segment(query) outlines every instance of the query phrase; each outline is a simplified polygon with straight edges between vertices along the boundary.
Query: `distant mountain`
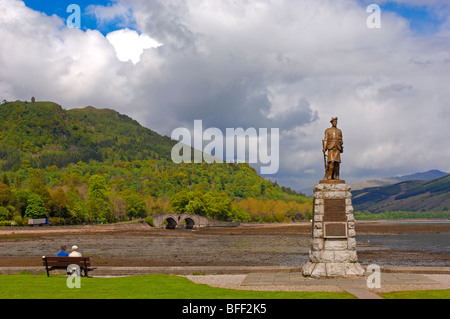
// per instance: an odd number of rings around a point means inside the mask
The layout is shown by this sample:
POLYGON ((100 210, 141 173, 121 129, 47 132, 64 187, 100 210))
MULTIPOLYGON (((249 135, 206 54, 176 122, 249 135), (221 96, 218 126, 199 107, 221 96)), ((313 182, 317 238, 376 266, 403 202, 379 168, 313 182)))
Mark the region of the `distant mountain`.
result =
POLYGON ((299 190, 299 192, 306 195, 307 196, 312 197, 313 195, 313 187, 305 187, 307 188, 303 188, 299 190))
POLYGON ((412 174, 403 176, 393 177, 374 179, 366 180, 356 183, 352 185, 352 190, 356 191, 357 190, 361 190, 366 188, 382 186, 391 185, 401 182, 405 181, 414 180, 427 180, 434 179, 445 176, 449 173, 438 170, 430 170, 430 171, 412 174))
POLYGON ((391 185, 368 188, 360 190, 352 190, 353 200, 352 200, 355 211, 368 211, 372 213, 378 213, 386 211, 410 211, 414 212, 427 211, 441 211, 450 209, 450 175, 424 181, 420 180, 409 180, 391 185))

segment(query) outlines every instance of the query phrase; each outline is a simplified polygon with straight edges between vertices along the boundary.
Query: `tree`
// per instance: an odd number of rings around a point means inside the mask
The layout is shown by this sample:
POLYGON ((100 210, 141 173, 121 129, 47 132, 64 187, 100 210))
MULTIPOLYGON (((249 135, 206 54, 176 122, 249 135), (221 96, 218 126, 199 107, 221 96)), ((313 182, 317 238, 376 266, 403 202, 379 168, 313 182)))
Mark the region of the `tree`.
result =
POLYGON ((4 207, 0 207, 0 221, 6 221, 11 220, 12 216, 11 212, 6 208, 4 207))
POLYGON ((51 196, 53 204, 53 208, 54 212, 57 217, 63 218, 67 217, 67 210, 68 200, 69 200, 67 196, 62 188, 58 188, 55 192, 51 192, 51 196))
POLYGON ((112 220, 110 215, 111 209, 109 201, 105 179, 104 177, 96 174, 90 177, 89 181, 88 200, 90 212, 90 217, 91 221, 96 221, 107 222, 112 220))
POLYGON ((126 203, 126 208, 127 214, 130 218, 135 217, 145 217, 147 212, 146 211, 146 206, 144 200, 138 195, 134 193, 132 193, 124 198, 126 203))
POLYGON ((208 193, 203 197, 205 197, 207 217, 210 218, 220 220, 228 220, 232 219, 232 204, 231 199, 224 193, 216 193, 214 194, 208 193))
POLYGON ((190 200, 189 192, 185 190, 183 190, 174 195, 170 198, 171 206, 172 206, 175 213, 185 213, 186 211, 186 206, 189 204, 190 200))
POLYGON ((7 206, 11 199, 11 192, 10 187, 6 184, 0 181, 0 206, 7 206))
POLYGON ((15 207, 17 211, 19 211, 22 216, 26 215, 25 214, 26 209, 28 205, 28 200, 31 194, 29 190, 18 190, 12 195, 13 199, 12 203, 15 207))
POLYGON ((33 194, 28 198, 28 205, 25 212, 25 217, 28 218, 34 219, 35 218, 42 218, 47 217, 47 212, 44 206, 44 204, 39 195, 33 194))
POLYGON ((114 194, 110 196, 110 201, 112 205, 112 212, 111 210, 112 218, 115 220, 123 221, 125 219, 126 211, 126 203, 123 197, 114 194))
POLYGON ((198 196, 193 196, 185 207, 185 213, 189 214, 193 214, 203 216, 207 216, 207 208, 205 205, 203 196, 199 193, 198 192, 198 196))
POLYGON ((44 173, 42 170, 38 169, 34 169, 31 171, 30 178, 31 182, 30 189, 31 193, 33 193, 39 196, 43 202, 47 212, 51 212, 51 206, 53 205, 50 193, 48 189, 45 184, 45 180, 44 173))
POLYGON ((89 217, 89 213, 87 205, 78 195, 80 194, 77 191, 73 192, 69 191, 67 195, 69 200, 68 203, 68 212, 70 216, 71 220, 72 223, 79 224, 83 222, 88 221, 89 217))

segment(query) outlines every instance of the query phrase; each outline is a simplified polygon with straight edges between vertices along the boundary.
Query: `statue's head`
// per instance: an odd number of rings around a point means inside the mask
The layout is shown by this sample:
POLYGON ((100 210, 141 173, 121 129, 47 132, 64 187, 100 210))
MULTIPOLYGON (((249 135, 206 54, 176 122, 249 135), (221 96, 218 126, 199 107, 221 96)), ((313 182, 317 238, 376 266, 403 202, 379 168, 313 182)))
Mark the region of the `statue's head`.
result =
POLYGON ((336 126, 338 121, 338 117, 334 117, 330 120, 330 124, 331 123, 335 126, 336 126))

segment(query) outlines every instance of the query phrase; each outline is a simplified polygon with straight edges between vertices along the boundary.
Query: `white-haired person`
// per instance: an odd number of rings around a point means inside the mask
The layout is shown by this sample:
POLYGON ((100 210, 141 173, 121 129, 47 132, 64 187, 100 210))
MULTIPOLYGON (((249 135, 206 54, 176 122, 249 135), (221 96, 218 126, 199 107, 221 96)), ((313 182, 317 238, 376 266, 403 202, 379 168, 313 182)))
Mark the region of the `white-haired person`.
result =
POLYGON ((73 247, 72 245, 72 251, 69 255, 69 257, 82 257, 82 255, 79 251, 78 253, 78 248, 75 244, 73 247))

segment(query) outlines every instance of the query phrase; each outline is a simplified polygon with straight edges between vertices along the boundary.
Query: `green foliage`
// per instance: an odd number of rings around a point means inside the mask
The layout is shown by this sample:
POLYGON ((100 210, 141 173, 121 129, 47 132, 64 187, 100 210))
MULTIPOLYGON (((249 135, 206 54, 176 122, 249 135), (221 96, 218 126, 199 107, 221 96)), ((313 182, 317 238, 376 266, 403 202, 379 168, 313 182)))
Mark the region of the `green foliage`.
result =
POLYGON ((12 213, 7 209, 4 207, 0 207, 0 221, 10 221, 12 217, 12 213))
POLYGON ((3 162, 2 167, 4 171, 33 168, 43 168, 54 165, 59 168, 81 161, 86 162, 91 160, 111 162, 118 160, 130 161, 137 159, 170 159, 171 148, 176 142, 167 137, 163 137, 156 133, 141 126, 135 121, 112 110, 89 107, 82 109, 73 109, 66 111, 60 105, 49 102, 37 102, 32 104, 19 101, 5 103, 1 106, 0 121, 0 158, 3 162))
POLYGON ((251 197, 240 200, 234 203, 234 206, 239 208, 247 213, 249 217, 248 217, 247 221, 271 223, 276 222, 287 222, 293 220, 303 220, 311 218, 312 210, 311 202, 300 203, 295 201, 288 201, 271 199, 259 200, 251 197))
POLYGON ((25 214, 26 209, 28 205, 28 200, 31 194, 29 190, 27 189, 20 189, 16 191, 15 191, 13 195, 14 197, 14 204, 17 210, 23 215, 25 214))
POLYGON ((146 210, 146 206, 144 200, 138 195, 134 193, 131 194, 125 197, 126 207, 126 211, 129 218, 138 217, 145 217, 147 213, 146 210))
POLYGON ((70 223, 75 224, 79 224, 84 223, 89 221, 90 214, 88 204, 80 198, 79 197, 75 192, 69 192, 68 194, 69 198, 70 198, 68 207, 68 211, 70 218, 70 223))
POLYGON ((14 215, 13 221, 14 221, 16 226, 22 226, 27 224, 27 221, 19 215, 14 215))
POLYGON ((8 172, 12 187, 10 191, 9 202, 23 217, 28 206, 30 196, 34 194, 40 196, 49 217, 64 218, 66 224, 113 222, 127 218, 144 218, 149 214, 161 213, 171 211, 199 214, 212 219, 263 222, 277 222, 291 220, 305 219, 312 208, 312 200, 294 192, 286 193, 277 185, 260 177, 248 164, 183 164, 177 165, 169 161, 161 160, 146 160, 129 162, 120 161, 109 164, 92 161, 88 163, 80 162, 55 170, 53 166, 43 169, 20 169, 15 172, 8 172), (247 201, 252 201, 252 205, 246 205, 247 201), (237 192, 236 184, 240 185, 237 192))
POLYGON ((171 202, 174 212, 200 215, 208 218, 226 221, 234 220, 239 221, 249 217, 241 209, 236 209, 232 206, 232 202, 228 195, 222 192, 209 192, 205 193, 198 191, 189 191, 184 190, 171 197, 171 202))
POLYGON ((154 223, 153 218, 152 216, 148 216, 148 218, 147 216, 145 220, 146 222, 146 223, 152 227, 154 227, 154 223))
POLYGON ((110 214, 111 209, 108 198, 108 191, 106 186, 105 179, 103 176, 97 174, 92 176, 91 176, 88 182, 89 187, 88 198, 89 207, 90 211, 90 215, 89 220, 95 222, 99 222, 103 223, 110 220, 109 212, 110 214))
POLYGON ((10 187, 6 184, 0 181, 0 204, 1 206, 5 206, 10 202, 11 198, 11 192, 10 187))
POLYGON ((63 218, 55 217, 50 217, 49 220, 50 225, 54 226, 58 226, 65 225, 65 220, 63 218))
POLYGON ((62 188, 59 188, 55 191, 51 191, 52 209, 53 215, 57 216, 58 218, 62 218, 69 217, 68 211, 69 199, 69 198, 62 188))
POLYGON ((224 220, 273 222, 304 218, 307 207, 312 207, 312 200, 288 188, 282 188, 277 184, 261 177, 247 164, 205 164, 174 164, 170 157, 171 149, 177 142, 143 127, 133 120, 112 110, 90 108, 65 110, 59 105, 49 102, 26 103, 18 101, 5 103, 1 106, 0 119, 0 163, 3 173, 0 182, 0 206, 13 208, 7 210, 18 219, 31 215, 43 215, 66 224, 105 223, 132 218, 143 218, 153 214, 173 211, 199 214, 211 218, 224 220), (247 200, 252 200, 252 207, 244 205, 247 200), (290 203, 285 208, 282 203, 290 203))
POLYGON ((25 217, 28 218, 32 219, 37 218, 43 218, 47 216, 47 212, 44 206, 44 204, 39 195, 33 194, 29 197, 28 201, 28 205, 25 212, 25 217))

